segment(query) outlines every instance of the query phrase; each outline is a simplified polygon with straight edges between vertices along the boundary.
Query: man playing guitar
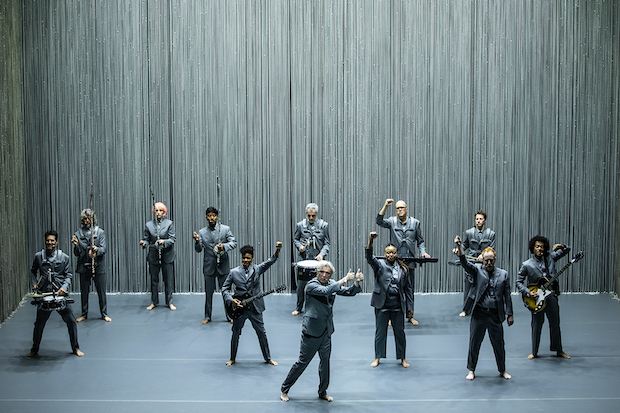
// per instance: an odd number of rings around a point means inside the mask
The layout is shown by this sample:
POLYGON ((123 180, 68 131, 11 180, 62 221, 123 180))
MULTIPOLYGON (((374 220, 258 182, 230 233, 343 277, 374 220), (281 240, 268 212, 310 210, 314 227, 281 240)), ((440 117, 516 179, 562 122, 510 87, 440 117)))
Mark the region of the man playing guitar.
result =
MULTIPOLYGON (((536 289, 530 290, 527 286, 537 284, 541 277, 550 278, 554 277, 556 273, 555 262, 564 256, 570 251, 570 247, 562 244, 555 244, 551 253, 549 251, 549 240, 542 236, 538 235, 529 240, 529 250, 534 256, 523 263, 518 273, 516 285, 523 296, 538 297, 536 289)), ((557 356, 570 360, 570 356, 563 351, 561 340, 559 305, 558 301, 559 289, 556 281, 551 288, 555 292, 546 298, 547 304, 543 311, 532 313, 532 352, 527 359, 533 359, 537 357, 540 341, 541 332, 546 314, 549 324, 551 336, 550 350, 556 352, 557 356)))

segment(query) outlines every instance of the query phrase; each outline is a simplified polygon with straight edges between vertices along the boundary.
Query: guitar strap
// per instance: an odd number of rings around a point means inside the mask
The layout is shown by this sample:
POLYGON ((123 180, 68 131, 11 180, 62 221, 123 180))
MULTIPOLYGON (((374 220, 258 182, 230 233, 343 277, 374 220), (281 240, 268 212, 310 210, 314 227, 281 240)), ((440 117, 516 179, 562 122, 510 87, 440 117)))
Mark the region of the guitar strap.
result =
MULTIPOLYGON (((553 295, 558 296, 559 294, 559 284, 557 280, 556 280, 548 287, 553 291, 553 295)), ((545 271, 546 275, 549 279, 553 277, 551 275, 550 273, 547 260, 550 256, 548 255, 544 257, 544 259, 545 271)))

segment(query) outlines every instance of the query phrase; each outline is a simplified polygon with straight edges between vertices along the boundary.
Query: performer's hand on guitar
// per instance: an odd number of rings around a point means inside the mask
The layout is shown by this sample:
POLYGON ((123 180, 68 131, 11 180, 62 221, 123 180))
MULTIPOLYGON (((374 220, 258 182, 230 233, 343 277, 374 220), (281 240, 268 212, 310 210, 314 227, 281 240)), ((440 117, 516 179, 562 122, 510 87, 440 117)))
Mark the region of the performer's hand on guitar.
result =
POLYGON ((62 288, 61 288, 57 291, 57 295, 58 295, 62 296, 67 295, 67 291, 62 288))
POLYGON ((513 325, 514 321, 514 319, 513 315, 509 315, 511 316, 508 316, 507 321, 508 326, 509 326, 513 325))
POLYGON ((232 304, 233 309, 242 308, 243 308, 242 302, 238 299, 233 297, 232 304))
POLYGON ((536 290, 530 290, 529 292, 529 296, 533 298, 539 297, 538 296, 538 291, 536 290))

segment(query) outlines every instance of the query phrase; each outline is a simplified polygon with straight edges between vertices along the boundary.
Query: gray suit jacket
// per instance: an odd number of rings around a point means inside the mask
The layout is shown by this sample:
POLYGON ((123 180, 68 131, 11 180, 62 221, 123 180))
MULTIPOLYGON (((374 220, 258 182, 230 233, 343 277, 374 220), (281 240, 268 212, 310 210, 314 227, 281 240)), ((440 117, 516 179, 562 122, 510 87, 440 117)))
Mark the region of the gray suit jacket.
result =
MULTIPOLYGON (((499 294, 496 294, 497 306, 499 317, 501 321, 505 320, 507 316, 513 315, 513 309, 511 297, 510 280, 507 271, 499 268, 495 267, 493 275, 497 278, 496 290, 499 294)), ((463 254, 459 258, 468 279, 473 285, 472 287, 475 292, 474 307, 480 302, 489 284, 489 275, 486 269, 480 264, 473 264, 469 263, 463 254)))
POLYGON ((173 262, 176 257, 176 253, 174 249, 174 245, 176 238, 174 224, 170 219, 162 218, 158 230, 154 220, 148 221, 145 226, 143 239, 148 245, 147 261, 152 264, 157 264, 159 260, 158 249, 155 244, 158 239, 164 239, 164 245, 161 251, 161 261, 168 264, 173 262))
MULTIPOLYGON (((276 262, 277 258, 275 255, 266 261, 258 265, 250 265, 248 278, 246 280, 245 271, 242 265, 231 270, 222 287, 222 295, 227 306, 229 306, 234 298, 240 297, 247 293, 251 296, 256 296, 262 292, 261 282, 260 278, 263 273, 276 262), (234 284, 234 292, 231 290, 234 284)), ((258 313, 262 313, 265 309, 264 300, 262 297, 252 302, 258 313)))
POLYGON ((420 221, 410 216, 403 226, 395 215, 386 219, 382 215, 378 214, 376 218, 376 222, 379 226, 390 229, 390 243, 396 245, 398 256, 401 260, 416 257, 416 244, 421 254, 427 253, 420 225, 420 221))
MULTIPOLYGON (((76 267, 76 272, 80 273, 91 272, 91 259, 88 255, 93 240, 91 238, 90 231, 85 231, 81 228, 73 234, 78 238, 78 245, 74 246, 74 255, 78 257, 76 267)), ((97 226, 94 226, 94 244, 97 248, 97 254, 95 257, 95 268, 97 274, 104 274, 106 270, 105 265, 106 239, 104 230, 97 226)))
POLYGON ((195 248, 196 252, 200 252, 204 250, 203 271, 204 275, 225 275, 229 273, 230 269, 230 262, 228 252, 236 247, 237 243, 231 231, 229 226, 218 223, 212 231, 208 226, 199 230, 198 234, 201 241, 195 243, 195 248), (220 262, 218 266, 213 248, 218 243, 218 239, 224 246, 225 253, 220 258, 220 262))
POLYGON ((353 296, 360 292, 361 288, 354 285, 347 288, 341 288, 338 282, 330 279, 327 285, 321 284, 316 277, 307 283, 305 290, 306 301, 305 304, 305 311, 302 323, 302 333, 309 336, 316 337, 320 337, 327 330, 328 335, 331 336, 335 330, 333 322, 333 304, 335 299, 335 295, 353 296))
MULTIPOLYGON (((373 254, 371 249, 366 249, 366 259, 373 269, 375 277, 375 284, 371 300, 371 306, 377 309, 383 308, 386 299, 389 286, 392 276, 392 269, 385 260, 378 260, 373 254)), ((406 316, 408 310, 413 310, 413 292, 410 279, 404 271, 399 280, 398 285, 401 305, 401 309, 406 316)), ((396 262, 394 265, 398 265, 396 262)))
POLYGON ((54 253, 50 256, 48 256, 45 249, 35 254, 32 266, 30 272, 30 287, 37 285, 36 291, 44 292, 56 292, 60 287, 69 292, 73 276, 71 270, 69 256, 64 253, 59 249, 56 249, 54 253), (51 272, 52 283, 49 282, 49 276, 51 272))
POLYGON ((487 247, 495 248, 495 240, 496 236, 494 231, 489 228, 484 228, 481 234, 475 226, 465 231, 462 243, 464 249, 467 255, 477 257, 487 247))
POLYGON ((329 252, 330 246, 330 240, 328 224, 327 222, 321 219, 316 219, 314 225, 310 225, 306 218, 305 219, 297 223, 295 232, 293 238, 293 244, 298 252, 301 246, 307 246, 304 252, 300 253, 302 260, 312 260, 320 253, 325 258, 329 252))

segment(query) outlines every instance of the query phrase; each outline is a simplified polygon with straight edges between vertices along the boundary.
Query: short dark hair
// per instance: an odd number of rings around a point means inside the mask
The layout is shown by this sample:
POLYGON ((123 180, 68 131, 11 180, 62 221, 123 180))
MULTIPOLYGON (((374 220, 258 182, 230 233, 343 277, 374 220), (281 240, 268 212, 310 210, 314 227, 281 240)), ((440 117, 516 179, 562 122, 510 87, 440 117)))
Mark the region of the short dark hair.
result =
POLYGON ((51 235, 52 236, 54 236, 57 241, 58 239, 58 233, 54 230, 48 230, 45 234, 45 238, 46 238, 51 235))
POLYGON ((534 252, 534 247, 536 242, 542 242, 544 246, 544 255, 547 255, 550 247, 549 240, 545 237, 540 235, 536 235, 531 239, 529 241, 528 247, 530 252, 533 254, 534 252))
POLYGON ((486 222, 487 216, 487 215, 485 211, 481 210, 480 210, 476 212, 475 216, 480 215, 482 215, 484 218, 486 222))
POLYGON ((208 215, 210 213, 214 213, 214 214, 219 216, 219 214, 218 210, 214 207, 211 206, 206 209, 206 215, 208 215))
POLYGON ((248 254, 252 255, 253 258, 254 254, 254 249, 253 247, 249 245, 246 245, 240 248, 240 252, 242 256, 246 254, 248 254))

